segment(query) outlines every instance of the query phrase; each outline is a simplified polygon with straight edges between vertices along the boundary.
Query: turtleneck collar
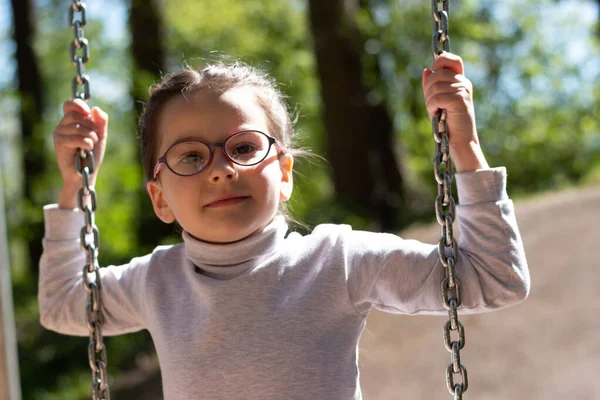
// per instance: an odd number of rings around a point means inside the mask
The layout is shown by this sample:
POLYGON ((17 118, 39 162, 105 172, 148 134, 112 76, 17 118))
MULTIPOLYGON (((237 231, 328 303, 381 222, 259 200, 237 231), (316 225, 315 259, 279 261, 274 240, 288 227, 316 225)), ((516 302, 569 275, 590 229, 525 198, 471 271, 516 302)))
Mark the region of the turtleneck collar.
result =
POLYGON ((261 231, 237 242, 224 244, 208 243, 195 238, 186 231, 182 233, 186 256, 192 263, 204 270, 216 275, 236 276, 245 271, 248 266, 239 265, 276 251, 285 238, 288 228, 285 217, 279 215, 261 231))

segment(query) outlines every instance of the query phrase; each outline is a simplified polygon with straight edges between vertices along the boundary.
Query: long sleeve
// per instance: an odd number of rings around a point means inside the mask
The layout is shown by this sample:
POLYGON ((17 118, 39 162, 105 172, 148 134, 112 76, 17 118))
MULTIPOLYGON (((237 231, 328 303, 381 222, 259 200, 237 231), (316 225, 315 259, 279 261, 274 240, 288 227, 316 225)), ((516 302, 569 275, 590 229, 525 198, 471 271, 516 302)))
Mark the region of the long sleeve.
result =
MULTIPOLYGON (((456 174, 460 204, 457 208, 457 217, 460 233, 458 260, 456 266, 456 274, 461 284, 462 303, 461 311, 468 313, 481 312, 517 304, 528 296, 530 285, 528 268, 522 242, 515 217, 513 204, 506 194, 506 171, 503 167, 456 174)), ((439 260, 437 245, 427 244, 412 240, 405 240, 393 234, 379 234, 347 230, 339 235, 345 247, 349 295, 358 313, 365 314, 373 307, 386 312, 412 314, 445 314, 441 299, 441 285, 444 275, 444 268, 439 260)))
MULTIPOLYGON (((41 324, 46 328, 64 334, 84 336, 89 334, 86 322, 85 312, 88 296, 83 286, 83 270, 85 263, 85 255, 80 247, 79 233, 83 223, 83 217, 78 211, 60 209, 55 205, 44 206, 45 234, 43 241, 43 252, 40 262, 38 297, 41 324)), ((104 307, 104 317, 103 334, 108 335, 116 335, 145 329, 145 293, 146 273, 149 260, 149 256, 134 259, 126 265, 101 268, 102 291, 101 296, 104 307)))

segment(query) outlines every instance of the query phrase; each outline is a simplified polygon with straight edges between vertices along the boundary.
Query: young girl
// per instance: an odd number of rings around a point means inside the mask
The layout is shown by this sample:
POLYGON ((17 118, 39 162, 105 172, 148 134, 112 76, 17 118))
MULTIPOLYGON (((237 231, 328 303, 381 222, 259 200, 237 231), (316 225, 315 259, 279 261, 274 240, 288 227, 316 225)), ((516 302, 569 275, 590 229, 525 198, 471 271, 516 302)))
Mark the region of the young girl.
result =
MULTIPOLYGON (((439 260, 437 246, 399 238, 395 235, 355 231, 344 225, 318 225, 310 235, 290 234, 280 207, 291 196, 293 160, 292 125, 279 91, 272 80, 251 67, 238 64, 227 66, 210 66, 200 70, 186 69, 168 76, 153 89, 140 123, 143 161, 148 190, 156 215, 166 223, 176 222, 183 228, 183 244, 157 247, 153 252, 124 265, 101 268, 105 335, 116 335, 146 329, 150 332, 160 361, 165 399, 317 399, 340 400, 361 399, 358 365, 358 342, 371 309, 404 314, 447 314, 440 301, 440 287, 445 271, 439 260)), ((447 52, 423 73, 423 88, 430 116, 439 108, 446 108, 460 204, 456 212, 462 235, 456 272, 462 283, 462 314, 480 312, 517 304, 529 295, 529 274, 511 200, 507 198, 505 168, 489 168, 480 148, 475 126, 471 84, 463 75, 462 59, 447 52)), ((99 166, 106 145, 108 116, 98 108, 91 109, 79 99, 64 104, 64 116, 54 132, 56 156, 65 183, 57 205, 46 205, 44 251, 40 264, 39 299, 42 326, 64 334, 88 336, 85 313, 87 295, 81 283, 85 258, 79 247, 79 233, 83 223, 75 198, 82 181, 72 167, 77 148, 93 149, 99 166)))

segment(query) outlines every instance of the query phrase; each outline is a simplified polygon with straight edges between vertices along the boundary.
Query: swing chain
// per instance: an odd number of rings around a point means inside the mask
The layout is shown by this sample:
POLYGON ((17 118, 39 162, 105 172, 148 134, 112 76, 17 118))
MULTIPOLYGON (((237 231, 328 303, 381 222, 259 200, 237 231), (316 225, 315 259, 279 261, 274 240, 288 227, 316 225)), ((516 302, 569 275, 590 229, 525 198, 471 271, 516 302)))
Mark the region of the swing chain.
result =
MULTIPOLYGON (((444 326, 443 333, 445 347, 451 354, 451 361, 446 370, 446 382, 448 390, 455 400, 462 400, 462 394, 468 390, 467 370, 460 361, 460 350, 464 348, 465 342, 464 326, 458 321, 458 309, 461 304, 461 284, 455 274, 455 267, 458 257, 458 243, 454 237, 452 228, 456 213, 456 204, 451 192, 454 175, 454 166, 450 156, 449 136, 446 110, 442 109, 432 117, 432 129, 435 142, 434 171, 435 179, 438 185, 438 194, 435 201, 436 218, 441 227, 441 235, 438 246, 439 259, 445 270, 445 276, 441 285, 442 304, 448 311, 449 319, 444 326), (461 375, 461 383, 454 383, 454 375, 461 375), (457 332, 458 340, 452 341, 451 331, 457 332)), ((441 53, 450 51, 450 38, 448 33, 449 21, 449 0, 432 0, 433 31, 432 42, 432 52, 435 60, 441 53)))
POLYGON ((85 74, 85 65, 89 61, 90 55, 90 50, 88 41, 84 35, 84 28, 87 22, 86 9, 86 4, 80 0, 73 0, 72 4, 69 8, 68 16, 69 26, 73 28, 74 38, 70 45, 70 60, 76 67, 76 75, 72 81, 72 97, 84 100, 88 100, 90 96, 89 76, 85 74), (80 86, 83 86, 83 92, 78 91, 80 86), (82 55, 77 54, 77 50, 81 50, 82 55))
MULTIPOLYGON (((99 244, 99 232, 95 222, 95 213, 97 206, 97 196, 94 187, 90 185, 90 176, 95 172, 95 162, 93 152, 80 149, 79 153, 75 158, 75 169, 82 178, 82 186, 78 191, 77 200, 79 209, 84 216, 85 224, 80 232, 80 245, 86 256, 86 263, 82 270, 84 288, 88 294, 88 302, 86 306, 86 322, 90 336, 88 351, 89 364, 92 371, 92 400, 110 400, 107 366, 107 354, 102 335, 102 326, 104 321, 102 308, 100 269, 97 259, 99 244)), ((86 4, 80 0, 74 0, 69 7, 68 16, 70 25, 73 29, 74 38, 70 45, 70 59, 76 67, 76 75, 72 81, 72 97, 87 101, 90 97, 89 77, 85 73, 85 65, 88 61, 90 56, 89 44, 84 35, 83 29, 86 24, 86 4), (78 49, 82 49, 82 55, 77 54, 78 49), (79 92, 79 86, 83 86, 83 92, 79 92)))
POLYGON ((448 32, 449 30, 449 0, 432 0, 433 31, 432 42, 432 51, 435 59, 442 51, 450 52, 450 40, 448 32))

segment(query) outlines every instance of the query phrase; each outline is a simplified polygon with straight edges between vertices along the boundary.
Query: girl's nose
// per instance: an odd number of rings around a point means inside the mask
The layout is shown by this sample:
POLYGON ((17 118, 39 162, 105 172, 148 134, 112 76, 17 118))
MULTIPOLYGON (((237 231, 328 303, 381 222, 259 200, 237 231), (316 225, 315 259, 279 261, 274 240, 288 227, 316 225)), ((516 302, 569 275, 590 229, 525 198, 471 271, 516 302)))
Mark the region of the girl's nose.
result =
POLYGON ((228 159, 224 152, 224 150, 220 148, 214 148, 210 168, 208 176, 210 182, 215 184, 220 183, 227 180, 233 180, 237 179, 238 175, 237 170, 234 165, 232 161, 228 159))

